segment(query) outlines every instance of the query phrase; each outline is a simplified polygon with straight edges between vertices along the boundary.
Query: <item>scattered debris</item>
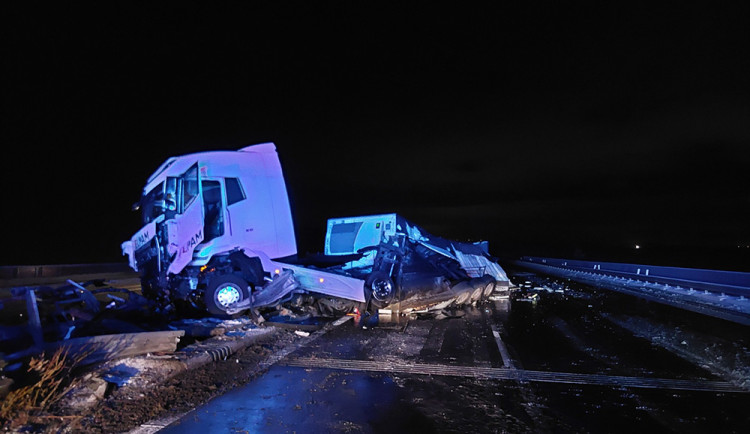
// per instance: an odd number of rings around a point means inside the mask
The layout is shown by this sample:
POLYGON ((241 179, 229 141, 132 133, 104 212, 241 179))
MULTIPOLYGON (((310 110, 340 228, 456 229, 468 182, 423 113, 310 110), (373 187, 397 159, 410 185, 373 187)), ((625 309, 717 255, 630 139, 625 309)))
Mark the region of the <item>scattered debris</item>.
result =
POLYGON ((87 376, 82 383, 68 392, 63 399, 68 408, 80 410, 90 407, 105 398, 110 387, 107 380, 94 376, 87 376))
POLYGON ((178 329, 184 331, 186 336, 197 338, 201 338, 224 335, 228 329, 220 326, 216 323, 207 319, 183 319, 169 324, 170 328, 178 329))
POLYGON ((104 375, 103 380, 109 383, 117 384, 117 387, 122 387, 128 383, 134 376, 138 374, 139 369, 126 363, 119 363, 107 371, 104 375))
POLYGON ((159 332, 128 333, 77 338, 66 341, 50 343, 45 346, 49 350, 64 348, 71 354, 87 354, 84 358, 78 361, 80 365, 85 365, 125 357, 150 353, 169 352, 175 352, 180 338, 184 335, 184 331, 161 331, 159 332))

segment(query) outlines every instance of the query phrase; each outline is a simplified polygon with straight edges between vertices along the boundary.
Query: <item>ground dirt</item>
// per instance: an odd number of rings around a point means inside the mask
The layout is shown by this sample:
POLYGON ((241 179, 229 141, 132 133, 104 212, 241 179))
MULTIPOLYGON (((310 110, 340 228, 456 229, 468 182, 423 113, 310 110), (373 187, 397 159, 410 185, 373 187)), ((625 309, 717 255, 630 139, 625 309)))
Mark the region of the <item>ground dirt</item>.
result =
POLYGON ((147 389, 127 386, 112 392, 109 396, 92 408, 81 414, 69 414, 69 410, 55 407, 50 414, 37 419, 38 423, 29 427, 32 432, 55 432, 100 433, 125 432, 154 419, 186 412, 207 401, 236 387, 247 383, 262 373, 257 366, 274 353, 289 345, 293 345, 301 338, 289 330, 281 330, 222 360, 197 369, 181 373, 159 385, 147 389))

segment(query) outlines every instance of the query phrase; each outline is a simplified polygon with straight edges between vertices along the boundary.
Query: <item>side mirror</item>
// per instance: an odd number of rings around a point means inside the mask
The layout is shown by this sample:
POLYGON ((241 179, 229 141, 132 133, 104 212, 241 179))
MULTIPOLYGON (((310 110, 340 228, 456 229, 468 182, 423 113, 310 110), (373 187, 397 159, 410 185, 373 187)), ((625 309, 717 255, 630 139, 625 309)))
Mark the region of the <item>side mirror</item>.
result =
POLYGON ((171 193, 168 193, 165 200, 165 206, 167 210, 171 211, 175 211, 177 207, 176 201, 174 197, 171 193))

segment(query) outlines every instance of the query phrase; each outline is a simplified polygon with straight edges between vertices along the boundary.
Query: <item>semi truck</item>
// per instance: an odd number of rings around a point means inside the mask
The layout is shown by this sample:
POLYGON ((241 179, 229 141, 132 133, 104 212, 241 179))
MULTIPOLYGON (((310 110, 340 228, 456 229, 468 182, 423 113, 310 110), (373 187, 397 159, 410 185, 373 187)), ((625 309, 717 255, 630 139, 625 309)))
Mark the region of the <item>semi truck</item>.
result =
POLYGON ((243 148, 238 151, 210 151, 169 158, 148 178, 140 200, 135 207, 141 210, 143 227, 122 245, 123 254, 128 256, 130 267, 139 272, 143 294, 165 305, 186 304, 220 315, 230 313, 232 308, 261 306, 275 302, 296 289, 365 303, 364 281, 341 273, 333 273, 284 262, 298 253, 288 197, 279 158, 274 143, 264 143, 243 148))
POLYGON ((485 272, 498 281, 507 281, 504 272, 488 255, 486 245, 451 242, 428 234, 396 214, 330 219, 328 223, 325 248, 326 266, 313 266, 297 257, 297 249, 290 205, 282 170, 275 144, 263 143, 232 151, 209 151, 169 158, 148 178, 140 199, 133 207, 141 211, 143 227, 121 246, 132 268, 139 273, 143 294, 167 308, 177 307, 198 308, 216 315, 232 315, 247 309, 272 305, 301 293, 332 299, 381 307, 393 302, 400 290, 418 281, 464 280, 485 272))

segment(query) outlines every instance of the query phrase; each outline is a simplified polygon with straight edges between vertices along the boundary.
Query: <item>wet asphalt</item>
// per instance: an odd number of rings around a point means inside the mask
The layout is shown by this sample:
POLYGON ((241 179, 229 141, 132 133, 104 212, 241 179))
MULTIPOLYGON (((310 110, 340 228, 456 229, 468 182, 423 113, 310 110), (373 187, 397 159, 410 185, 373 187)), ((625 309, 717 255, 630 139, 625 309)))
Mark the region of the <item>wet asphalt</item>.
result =
MULTIPOLYGON (((601 376, 676 380, 701 384, 723 381, 714 374, 612 324, 601 317, 602 299, 580 288, 567 288, 565 293, 540 293, 535 302, 520 299, 488 301, 480 305, 421 317, 372 317, 346 323, 331 330, 276 365, 254 381, 217 398, 185 415, 161 432, 199 433, 214 432, 631 432, 641 430, 653 432, 744 432, 750 424, 750 393, 633 387, 519 379, 487 378, 483 373, 525 372, 580 374, 584 378, 601 376)), ((617 299, 614 307, 639 312, 652 309, 626 299, 617 299)))

